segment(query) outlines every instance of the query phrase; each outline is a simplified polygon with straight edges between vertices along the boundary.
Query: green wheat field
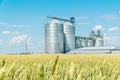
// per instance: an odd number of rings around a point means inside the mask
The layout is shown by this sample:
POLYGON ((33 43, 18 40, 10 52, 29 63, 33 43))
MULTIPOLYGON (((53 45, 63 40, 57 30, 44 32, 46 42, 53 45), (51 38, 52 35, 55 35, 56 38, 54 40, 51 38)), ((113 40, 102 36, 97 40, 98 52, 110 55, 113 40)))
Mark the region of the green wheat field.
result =
POLYGON ((9 55, 5 54, 7 55, 0 55, 0 80, 120 80, 120 55, 118 54, 38 54, 20 55, 9 55))

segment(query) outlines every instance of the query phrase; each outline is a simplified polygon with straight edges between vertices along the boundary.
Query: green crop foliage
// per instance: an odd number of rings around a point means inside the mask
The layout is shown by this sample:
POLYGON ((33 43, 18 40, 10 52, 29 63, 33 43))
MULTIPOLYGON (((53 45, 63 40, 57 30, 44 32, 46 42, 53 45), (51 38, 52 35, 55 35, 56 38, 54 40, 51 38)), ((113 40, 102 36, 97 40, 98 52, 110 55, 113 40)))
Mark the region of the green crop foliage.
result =
POLYGON ((120 55, 118 54, 31 54, 27 55, 0 55, 0 80, 120 80, 120 55))

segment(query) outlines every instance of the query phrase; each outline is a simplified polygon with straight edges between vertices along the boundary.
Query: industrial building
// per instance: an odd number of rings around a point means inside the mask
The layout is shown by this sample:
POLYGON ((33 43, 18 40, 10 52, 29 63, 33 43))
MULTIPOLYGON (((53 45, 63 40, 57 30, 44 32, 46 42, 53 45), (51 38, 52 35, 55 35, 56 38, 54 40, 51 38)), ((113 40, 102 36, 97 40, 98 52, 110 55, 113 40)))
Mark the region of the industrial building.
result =
POLYGON ((89 36, 87 37, 79 36, 75 36, 75 19, 76 18, 72 17, 69 19, 65 19, 54 17, 47 17, 49 20, 49 22, 45 24, 45 53, 92 53, 96 52, 99 53, 100 52, 105 53, 109 53, 113 51, 119 51, 120 47, 112 46, 104 46, 104 42, 103 35, 100 30, 97 31, 97 35, 93 30, 89 33, 89 36))

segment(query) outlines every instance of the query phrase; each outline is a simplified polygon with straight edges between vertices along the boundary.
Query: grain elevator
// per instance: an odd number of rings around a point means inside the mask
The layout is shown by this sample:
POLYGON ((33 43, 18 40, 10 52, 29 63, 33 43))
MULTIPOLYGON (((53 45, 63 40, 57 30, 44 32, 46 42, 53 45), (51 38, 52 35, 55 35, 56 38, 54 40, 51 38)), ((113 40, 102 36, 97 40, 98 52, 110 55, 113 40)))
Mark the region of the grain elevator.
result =
POLYGON ((70 19, 66 19, 55 17, 47 17, 47 19, 49 19, 47 23, 45 25, 45 53, 66 53, 72 50, 76 50, 74 49, 89 47, 87 48, 92 47, 98 47, 103 46, 104 42, 103 40, 103 36, 100 31, 101 30, 98 30, 96 35, 95 32, 93 31, 90 32, 88 37, 75 36, 75 19, 74 17, 70 17, 70 19))

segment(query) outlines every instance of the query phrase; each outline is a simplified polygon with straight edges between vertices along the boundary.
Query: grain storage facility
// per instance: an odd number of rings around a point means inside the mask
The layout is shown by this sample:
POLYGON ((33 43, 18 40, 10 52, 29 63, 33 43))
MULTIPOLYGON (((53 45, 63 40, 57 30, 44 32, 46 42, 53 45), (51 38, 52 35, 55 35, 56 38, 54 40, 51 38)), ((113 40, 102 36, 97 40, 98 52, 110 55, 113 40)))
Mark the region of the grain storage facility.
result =
POLYGON ((75 49, 75 27, 73 23, 69 22, 65 22, 64 25, 64 48, 65 52, 67 52, 73 49, 75 49))
POLYGON ((59 20, 56 20, 54 19, 49 22, 50 23, 45 24, 45 53, 64 53, 64 45, 63 47, 64 43, 64 37, 63 28, 63 24, 60 23, 59 20))
POLYGON ((49 20, 50 21, 45 24, 45 53, 109 53, 117 51, 120 51, 120 47, 118 46, 104 46, 104 43, 103 34, 101 34, 100 30, 97 31, 97 35, 93 30, 89 33, 89 36, 87 37, 79 36, 75 36, 75 21, 74 17, 69 18, 71 19, 66 19, 55 17, 47 17, 49 20))

